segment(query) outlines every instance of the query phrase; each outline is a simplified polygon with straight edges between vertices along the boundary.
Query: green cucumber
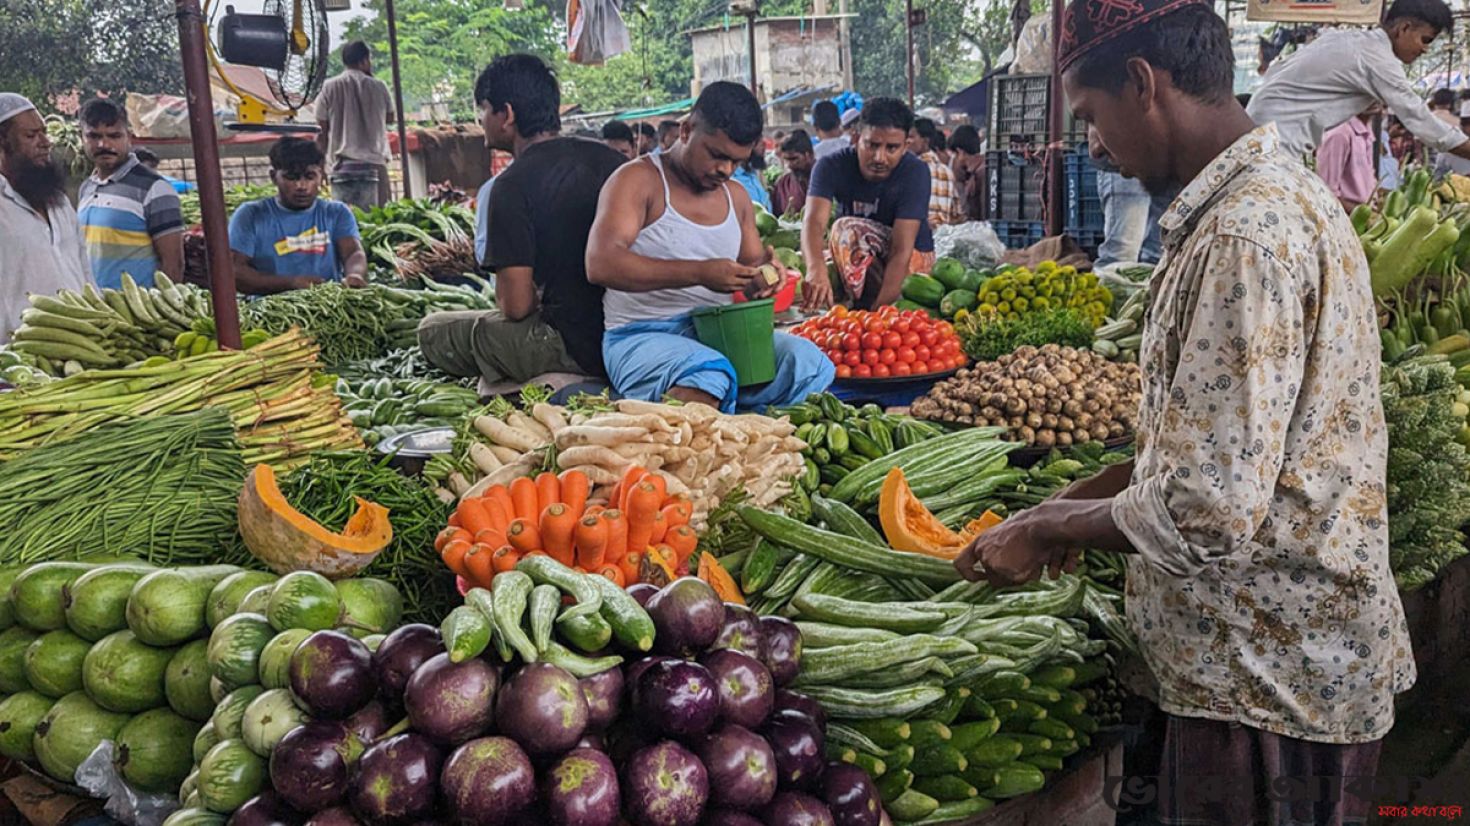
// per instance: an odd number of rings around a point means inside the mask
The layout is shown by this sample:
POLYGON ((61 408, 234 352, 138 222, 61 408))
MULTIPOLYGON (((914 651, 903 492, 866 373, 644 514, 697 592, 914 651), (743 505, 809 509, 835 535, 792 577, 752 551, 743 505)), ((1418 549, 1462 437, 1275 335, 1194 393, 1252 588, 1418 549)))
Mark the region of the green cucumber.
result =
POLYGON ((555 629, 571 646, 584 653, 591 654, 603 650, 612 641, 613 629, 600 615, 594 614, 589 616, 565 616, 555 621, 555 629))
POLYGON ((880 797, 886 804, 892 801, 909 789, 915 780, 915 776, 906 769, 889 769, 882 777, 877 779, 875 784, 880 797))
POLYGON ((492 631, 490 621, 474 608, 467 605, 459 605, 450 612, 441 623, 440 632, 451 662, 458 663, 477 657, 489 646, 492 631))
POLYGON ((997 768, 997 783, 985 792, 988 797, 997 799, 1014 797, 1038 791, 1045 785, 1045 778, 1040 769, 1033 765, 1016 762, 997 768))
POLYGON ((1100 658, 1095 658, 1073 666, 1074 679, 1069 688, 1077 688, 1085 685, 1107 676, 1111 669, 1106 661, 1100 658))
POLYGON ((592 580, 604 578, 585 575, 560 563, 548 556, 532 556, 521 560, 516 564, 516 569, 528 575, 535 584, 549 584, 557 587, 574 598, 577 602, 561 613, 562 618, 594 616, 601 610, 602 592, 592 580))
POLYGON ((952 736, 950 740, 950 744, 966 753, 996 733, 1000 726, 1000 720, 993 718, 964 723, 951 728, 952 736))
POLYGON ((652 648, 655 632, 653 621, 647 611, 629 594, 615 583, 601 576, 586 574, 586 578, 591 580, 601 595, 600 615, 611 627, 613 635, 623 646, 636 651, 645 652, 652 648))
POLYGON ((839 723, 834 722, 827 725, 826 738, 827 743, 851 748, 871 754, 878 757, 888 757, 889 749, 882 747, 853 727, 839 723))
POLYGON ((1058 701, 1047 705, 1049 712, 1070 715, 1081 715, 1086 713, 1087 705, 1085 697, 1079 692, 1069 689, 1062 689, 1058 701))
POLYGON ((849 755, 844 755, 844 762, 848 762, 861 768, 873 778, 879 778, 888 771, 884 759, 865 752, 850 749, 849 755))
POLYGON ((967 759, 977 765, 991 767, 1002 766, 1020 757, 1025 749, 1021 743, 1008 735, 996 734, 966 751, 967 759))
POLYGON ((539 652, 544 652, 552 637, 554 619, 561 603, 561 592, 556 587, 549 585, 537 585, 532 590, 529 602, 530 625, 532 641, 539 652))
POLYGON ((1050 738, 1037 735, 1020 733, 1006 734, 1006 736, 1022 745, 1022 756, 1045 753, 1051 751, 1053 747, 1053 742, 1050 738))
POLYGON ((903 826, 936 826, 949 823, 966 822, 996 806, 994 801, 987 797, 978 796, 966 800, 941 803, 930 815, 917 821, 906 822, 903 826))
POLYGON ((996 712, 993 706, 978 693, 973 693, 967 701, 964 711, 965 716, 975 720, 996 717, 996 712))
POLYGON ((1029 676, 1033 685, 1045 686, 1057 690, 1067 689, 1075 682, 1077 675, 1076 670, 1070 666, 1059 664, 1052 664, 1033 670, 1029 676))
POLYGON ((1077 715, 1069 714, 1065 710, 1049 712, 1049 717, 1054 717, 1070 726, 1080 735, 1094 735, 1100 727, 1097 721, 1092 715, 1086 713, 1077 715))
POLYGON ((535 587, 529 576, 519 571, 511 570, 495 576, 492 582, 494 621, 496 632, 501 634, 526 664, 536 662, 539 652, 521 626, 531 591, 535 587))
MULTIPOLYGON (((974 652, 974 645, 960 638, 920 634, 879 642, 864 642, 806 651, 802 661, 802 675, 807 683, 830 683, 868 672, 885 670, 913 660, 935 656, 944 657, 965 655, 974 652)), ((818 594, 808 594, 794 599, 793 603, 800 609, 816 600, 832 599, 818 594)))
POLYGON ((910 727, 911 733, 908 741, 915 746, 917 750, 922 751, 930 746, 946 745, 952 738, 952 732, 946 724, 934 719, 910 720, 910 727))
POLYGON ((1005 693, 1001 696, 1007 696, 1015 699, 1028 701, 1043 706, 1058 702, 1061 696, 1058 690, 1050 687, 1034 684, 1026 688, 1005 693))
MULTIPOLYGON (((791 547, 804 554, 815 556, 841 566, 891 577, 908 577, 931 584, 948 585, 961 579, 951 562, 939 558, 896 551, 884 545, 867 542, 810 526, 785 516, 750 507, 741 507, 736 510, 742 520, 761 536, 791 547)), ((865 470, 880 462, 872 462, 865 470)))
POLYGON ((960 777, 972 785, 982 794, 995 785, 998 779, 996 769, 1001 765, 1006 765, 1018 758, 1018 757, 1009 757, 1005 760, 995 765, 982 765, 972 760, 970 765, 963 772, 959 773, 960 777))
POLYGON ((962 752, 948 745, 932 744, 922 748, 916 748, 915 758, 908 768, 919 776, 948 774, 963 771, 968 765, 968 760, 962 752))
POLYGON ((1030 722, 1026 733, 1038 735, 1050 738, 1055 742, 1075 740, 1076 732, 1064 722, 1052 719, 1043 719, 1030 722))
POLYGON ((823 705, 832 717, 845 720, 858 720, 911 715, 945 698, 944 689, 925 686, 885 690, 871 691, 823 686, 808 686, 802 691, 823 705))
POLYGON ((1025 763, 1036 767, 1044 771, 1060 771, 1063 767, 1063 757, 1052 754, 1046 754, 1044 755, 1033 755, 1021 758, 1019 762, 1025 763))
POLYGON ((989 698, 1000 697, 1013 697, 1016 692, 1023 691, 1030 687, 1030 679, 1023 673, 1012 671, 1003 671, 994 674, 982 681, 976 688, 975 693, 989 698))
POLYGON ((948 689, 948 695, 943 703, 933 710, 934 717, 948 725, 957 720, 972 692, 968 687, 959 686, 948 689))
POLYGON ((949 774, 933 776, 920 776, 915 778, 911 787, 942 802, 951 801, 967 800, 979 795, 978 789, 958 775, 949 774))
POLYGON ((748 559, 741 574, 741 589, 748 596, 760 593, 775 580, 780 554, 776 544, 761 537, 748 559))
POLYGON ((920 820, 928 816, 940 807, 939 801, 912 788, 908 788, 896 798, 891 801, 886 801, 885 807, 890 815, 897 821, 903 822, 920 820))
POLYGON ((1028 721, 1045 720, 1048 715, 1047 709, 1039 704, 1026 699, 1003 698, 1011 699, 1015 709, 1008 713, 998 713, 1003 722, 1008 718, 1018 717, 1028 721))
POLYGON ((909 768, 917 752, 914 746, 910 743, 902 743, 888 750, 885 760, 890 771, 909 768))
POLYGON ((548 644, 543 654, 544 661, 561 668, 579 679, 595 675, 619 666, 623 661, 622 656, 612 655, 596 658, 585 657, 569 650, 552 639, 548 644))
POLYGON ((900 635, 894 632, 873 628, 852 627, 819 622, 800 621, 796 623, 801 632, 804 651, 810 652, 815 649, 850 645, 858 643, 883 642, 900 639, 900 635))
POLYGON ((847 721, 843 724, 883 748, 891 749, 909 741, 912 734, 912 724, 897 717, 888 718, 857 720, 847 721))
MULTIPOLYGON (((806 594, 792 600, 795 606, 804 617, 834 624, 877 628, 902 633, 920 633, 937 629, 948 617, 940 611, 929 611, 893 604, 864 603, 818 594, 806 594)), ((974 653, 973 649, 959 653, 974 653)))

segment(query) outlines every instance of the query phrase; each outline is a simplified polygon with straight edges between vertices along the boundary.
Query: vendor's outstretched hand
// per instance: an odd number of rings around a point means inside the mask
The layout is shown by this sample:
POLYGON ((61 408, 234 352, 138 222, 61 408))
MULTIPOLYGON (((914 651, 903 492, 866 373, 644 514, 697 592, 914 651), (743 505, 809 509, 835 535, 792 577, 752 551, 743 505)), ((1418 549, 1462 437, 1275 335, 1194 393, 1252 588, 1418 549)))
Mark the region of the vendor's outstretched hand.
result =
POLYGON ((343 282, 344 286, 351 288, 362 288, 367 286, 368 282, 363 276, 355 274, 351 274, 344 277, 343 282))
POLYGON ((1045 518, 1034 515, 1041 509, 1036 508, 1021 511, 982 533, 969 543, 954 563, 961 576, 970 581, 986 580, 994 586, 1018 585, 1038 578, 1049 568, 1052 578, 1058 577, 1063 570, 1074 571, 1078 557, 1077 551, 1045 541, 1045 518))
POLYGON ((700 263, 699 280, 702 285, 717 292, 736 293, 745 291, 758 275, 758 269, 730 260, 712 259, 700 263))
POLYGON ((313 276, 297 276, 290 279, 290 289, 308 289, 317 285, 324 283, 324 279, 313 276))
POLYGON ((832 306, 834 299, 834 294, 830 279, 825 269, 808 273, 803 283, 803 307, 810 311, 823 311, 832 306))

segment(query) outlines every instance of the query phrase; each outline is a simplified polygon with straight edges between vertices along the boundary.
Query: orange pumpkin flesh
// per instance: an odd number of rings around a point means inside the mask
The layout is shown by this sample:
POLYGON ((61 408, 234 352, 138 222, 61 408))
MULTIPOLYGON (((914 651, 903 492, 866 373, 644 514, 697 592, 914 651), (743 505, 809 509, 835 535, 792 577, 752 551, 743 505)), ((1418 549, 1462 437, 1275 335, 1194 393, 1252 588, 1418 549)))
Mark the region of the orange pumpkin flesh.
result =
POLYGON ((880 524, 890 545, 897 550, 951 558, 957 555, 965 543, 965 539, 942 524, 912 492, 901 469, 896 467, 889 471, 881 490, 879 505, 880 524))
POLYGON ((279 490, 273 469, 266 465, 256 465, 247 477, 239 498, 238 522, 242 537, 251 552, 279 575, 298 570, 312 570, 331 578, 349 577, 361 571, 393 540, 388 508, 359 498, 358 507, 340 533, 335 533, 301 513, 289 504, 279 490))

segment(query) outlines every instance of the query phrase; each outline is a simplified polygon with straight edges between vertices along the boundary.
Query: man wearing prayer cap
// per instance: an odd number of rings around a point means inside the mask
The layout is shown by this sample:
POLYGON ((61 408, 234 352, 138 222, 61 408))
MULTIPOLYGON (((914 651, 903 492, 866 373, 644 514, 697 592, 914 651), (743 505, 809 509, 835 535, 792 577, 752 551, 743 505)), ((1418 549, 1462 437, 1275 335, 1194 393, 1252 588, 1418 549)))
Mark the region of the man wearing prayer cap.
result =
POLYGON ((90 280, 90 267, 81 238, 77 213, 65 194, 65 174, 51 155, 51 145, 44 122, 33 104, 21 95, 0 92, 0 343, 7 342, 18 325, 30 293, 54 294, 61 289, 81 290, 90 280))
POLYGON ((1394 722, 1394 695, 1413 684, 1415 671, 1404 615, 1389 563, 1385 490, 1387 439, 1379 392, 1380 348, 1366 259, 1352 226, 1330 189, 1282 144, 1275 124, 1254 124, 1232 94, 1234 60, 1226 23, 1200 0, 1073 0, 1066 11, 1058 58, 1068 105, 1106 158, 1153 193, 1181 188, 1160 222, 1164 252, 1150 283, 1151 310, 1144 325, 1135 459, 1076 484, 977 537, 956 560, 961 575, 1006 586, 1069 568, 1081 548, 1119 552, 1128 561, 1126 617, 1154 678, 1166 729, 1157 796, 1159 822, 1201 824, 1363 823, 1373 801, 1347 777, 1373 777, 1382 739, 1394 722), (1309 783, 1310 794, 1279 794, 1278 781, 1309 783))

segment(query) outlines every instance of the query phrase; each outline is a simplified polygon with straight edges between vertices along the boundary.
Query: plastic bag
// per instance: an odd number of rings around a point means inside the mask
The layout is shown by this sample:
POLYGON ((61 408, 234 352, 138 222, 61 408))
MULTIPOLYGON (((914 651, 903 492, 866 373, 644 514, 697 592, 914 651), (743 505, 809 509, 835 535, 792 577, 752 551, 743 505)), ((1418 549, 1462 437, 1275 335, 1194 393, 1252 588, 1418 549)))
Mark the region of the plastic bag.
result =
POLYGON ((1015 47, 1016 57, 1007 73, 1014 75, 1023 74, 1046 74, 1051 72, 1052 60, 1051 13, 1047 11, 1030 17, 1023 26, 1015 47))
POLYGON ((123 780, 114 764, 114 742, 105 739, 78 767, 75 776, 76 783, 94 797, 107 800, 103 809, 109 816, 130 826, 160 826, 167 817, 180 807, 180 801, 173 795, 144 793, 134 789, 123 780))
POLYGON ((959 260, 968 267, 976 269, 987 269, 996 266, 1005 251, 1004 246, 988 222, 973 221, 957 224, 940 226, 933 233, 935 253, 937 257, 951 257, 959 260))
POLYGON ((1116 297, 1124 298, 1141 289, 1147 289, 1149 281, 1155 268, 1154 265, 1131 262, 1115 262, 1095 269, 1100 283, 1108 288, 1116 297))
POLYGON ((630 46, 629 32, 623 19, 617 0, 568 0, 567 10, 568 30, 568 57, 574 63, 585 65, 600 65, 609 58, 628 50, 630 46))

